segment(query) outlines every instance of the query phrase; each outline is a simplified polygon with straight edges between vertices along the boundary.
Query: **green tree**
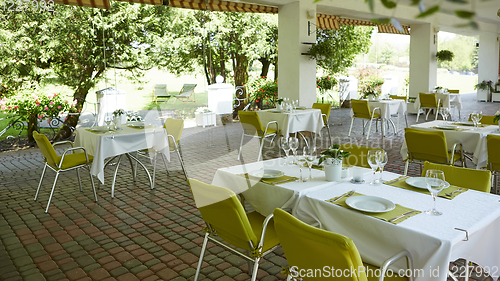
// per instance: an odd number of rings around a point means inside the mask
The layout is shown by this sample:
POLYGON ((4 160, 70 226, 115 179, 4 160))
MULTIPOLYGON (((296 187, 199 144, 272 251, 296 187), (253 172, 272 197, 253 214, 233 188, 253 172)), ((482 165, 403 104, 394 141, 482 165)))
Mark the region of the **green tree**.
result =
POLYGON ((449 70, 462 71, 469 71, 474 69, 472 60, 475 47, 476 43, 476 39, 472 37, 457 35, 451 39, 444 41, 440 41, 438 46, 438 50, 448 50, 454 53, 454 57, 452 61, 443 61, 445 62, 438 61, 438 67, 445 68, 449 70))
MULTIPOLYGON (((171 9, 162 6, 140 5, 118 2, 113 2, 111 10, 100 10, 73 6, 59 5, 54 13, 33 13, 28 11, 21 13, 2 13, 2 24, 0 31, 2 41, 4 60, 1 66, 3 70, 13 70, 12 73, 1 75, 1 81, 12 87, 25 87, 28 81, 33 85, 44 83, 44 78, 55 74, 59 82, 74 90, 73 98, 77 100, 74 112, 80 112, 90 89, 100 81, 107 70, 116 68, 128 70, 129 77, 136 79, 140 78, 144 71, 152 67, 154 62, 159 60, 157 56, 161 53, 155 49, 156 39, 168 35, 171 9)), ((70 134, 69 128, 77 125, 79 115, 71 115, 65 122, 59 133, 57 139, 67 138, 70 134)), ((28 132, 28 136, 32 141, 32 132, 28 132)))
POLYGON ((317 61, 317 66, 325 70, 328 74, 333 75, 339 73, 344 73, 353 63, 356 56, 362 53, 367 53, 371 45, 370 38, 373 29, 372 27, 352 26, 341 26, 340 30, 331 30, 317 29, 317 40, 316 44, 312 46, 309 52, 311 57, 315 58, 317 61))
POLYGON ((395 55, 395 53, 394 49, 390 44, 386 43, 383 48, 381 54, 381 61, 385 63, 385 64, 389 64, 393 63, 395 55))

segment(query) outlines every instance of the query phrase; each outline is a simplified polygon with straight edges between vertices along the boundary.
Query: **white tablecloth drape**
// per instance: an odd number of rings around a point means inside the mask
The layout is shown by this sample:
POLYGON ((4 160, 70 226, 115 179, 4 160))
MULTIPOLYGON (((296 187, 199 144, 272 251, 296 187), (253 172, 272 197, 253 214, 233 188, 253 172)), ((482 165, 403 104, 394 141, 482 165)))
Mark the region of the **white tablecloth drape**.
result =
MULTIPOLYGON (((355 185, 348 182, 342 182, 305 194, 302 198, 295 209, 295 216, 307 223, 318 226, 327 230, 345 235, 353 239, 364 261, 379 266, 387 258, 405 249, 412 253, 415 269, 423 269, 422 273, 417 273, 417 281, 428 280, 447 280, 449 262, 461 258, 465 258, 481 265, 498 279, 498 267, 500 263, 500 245, 495 237, 500 230, 500 196, 469 190, 459 195, 452 200, 437 197, 437 209, 443 212, 443 216, 432 216, 422 213, 412 217, 396 225, 371 217, 350 208, 344 208, 325 201, 353 190, 362 194, 386 198, 397 204, 418 210, 424 211, 432 208, 432 197, 426 193, 419 193, 387 185, 373 186, 367 184, 355 185), (468 241, 464 241, 466 237, 466 233, 455 228, 467 230, 468 234, 468 241)), ((384 172, 384 179, 388 180, 398 177, 399 175, 384 172)), ((400 264, 398 268, 406 268, 404 264, 400 264)))
MULTIPOLYGON (((299 198, 307 192, 321 187, 328 183, 325 180, 324 172, 316 169, 312 169, 312 174, 315 179, 312 181, 303 183, 295 182, 284 183, 272 186, 261 182, 255 179, 248 179, 239 175, 262 169, 273 169, 283 171, 286 175, 299 176, 299 168, 295 165, 279 165, 285 162, 283 159, 274 159, 261 162, 257 162, 236 166, 218 169, 212 182, 213 185, 225 187, 240 195, 240 192, 253 209, 265 216, 271 214, 275 208, 288 208, 293 209, 299 198)), ((308 168, 303 168, 303 176, 308 178, 309 174, 308 168)))
MULTIPOLYGON (((381 116, 385 119, 390 119, 392 114, 399 114, 399 116, 403 116, 407 109, 406 106, 406 102, 403 100, 381 100, 377 101, 368 101, 371 112, 374 108, 379 107, 381 111, 381 116)), ((378 113, 380 112, 375 112, 378 113)))
MULTIPOLYGON (((462 143, 464 150, 470 153, 473 153, 473 162, 480 168, 486 166, 487 154, 486 135, 493 133, 498 133, 498 126, 494 126, 480 127, 479 130, 475 130, 473 126, 458 126, 458 128, 465 129, 467 131, 442 130, 445 134, 448 147, 450 149, 452 148, 453 144, 458 142, 462 143)), ((443 121, 432 121, 413 125, 410 127, 425 130, 435 131, 440 129, 435 129, 434 127, 444 124, 443 121)), ((406 142, 404 142, 400 151, 401 156, 406 160, 407 152, 406 142)), ((449 121, 445 124, 452 124, 449 121)))
POLYGON ((323 120, 321 117, 321 110, 317 109, 313 109, 295 110, 292 113, 288 112, 277 112, 274 108, 269 110, 265 110, 257 111, 259 117, 263 126, 266 126, 267 123, 273 121, 277 121, 281 134, 287 136, 291 133, 294 133, 302 131, 307 131, 316 133, 321 135, 321 130, 324 125, 323 120))
POLYGON ((85 148, 88 154, 93 156, 94 158, 91 168, 91 174, 95 176, 104 184, 104 166, 106 158, 111 157, 144 149, 152 148, 164 154, 169 161, 170 157, 168 144, 167 133, 165 129, 161 127, 148 126, 144 129, 130 128, 123 124, 123 129, 114 132, 102 133, 95 133, 88 130, 88 128, 81 127, 76 130, 75 146, 80 146, 85 148))

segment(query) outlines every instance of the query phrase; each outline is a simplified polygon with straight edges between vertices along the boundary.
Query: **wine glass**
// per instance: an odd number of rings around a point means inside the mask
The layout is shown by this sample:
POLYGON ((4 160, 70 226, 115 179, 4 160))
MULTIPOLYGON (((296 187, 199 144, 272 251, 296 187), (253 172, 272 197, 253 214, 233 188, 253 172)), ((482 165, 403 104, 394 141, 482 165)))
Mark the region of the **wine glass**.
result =
POLYGON ((310 181, 314 180, 313 179, 312 174, 312 167, 313 163, 316 159, 317 158, 317 154, 316 147, 312 146, 310 147, 304 147, 303 152, 303 154, 306 158, 306 162, 309 168, 309 176, 307 180, 310 181))
POLYGON ((446 123, 446 121, 448 118, 450 114, 449 108, 443 107, 440 110, 441 114, 443 118, 444 123, 446 123))
POLYGON ((381 182, 383 182, 382 175, 383 177, 383 170, 388 161, 388 155, 386 151, 381 150, 380 149, 378 157, 379 156, 380 177, 379 180, 381 182))
POLYGON ((430 215, 437 216, 442 215, 442 212, 436 210, 436 198, 440 191, 444 188, 445 184, 445 179, 444 172, 439 170, 427 170, 425 180, 427 188, 430 192, 432 196, 434 204, 433 209, 426 211, 425 213, 430 215))
POLYGON ((380 180, 376 178, 376 173, 379 167, 380 163, 379 150, 369 150, 367 155, 367 159, 368 163, 372 169, 373 171, 373 180, 370 184, 374 185, 378 185, 380 184, 380 180))
POLYGON ((471 115, 471 120, 472 120, 474 124, 475 130, 478 130, 478 123, 482 117, 482 113, 481 111, 477 112, 479 111, 474 111, 471 115))
POLYGON ((306 163, 306 156, 304 155, 297 155, 296 161, 298 166, 299 166, 300 173, 300 177, 298 182, 304 182, 302 174, 302 170, 304 166, 306 163))
POLYGON ((299 139, 296 137, 290 137, 288 142, 291 150, 292 150, 294 156, 293 160, 293 164, 297 163, 296 162, 297 150, 299 146, 299 139))
POLYGON ((288 163, 289 154, 290 146, 287 138, 282 136, 281 138, 280 136, 280 145, 283 150, 285 154, 285 165, 289 164, 288 163))
POLYGON ((105 117, 105 122, 107 130, 109 131, 111 130, 111 126, 112 120, 111 115, 110 117, 109 115, 105 117))
POLYGON ((483 111, 479 111, 478 113, 477 111, 477 118, 476 116, 477 122, 477 130, 479 130, 479 125, 482 118, 483 117, 482 112, 483 111))

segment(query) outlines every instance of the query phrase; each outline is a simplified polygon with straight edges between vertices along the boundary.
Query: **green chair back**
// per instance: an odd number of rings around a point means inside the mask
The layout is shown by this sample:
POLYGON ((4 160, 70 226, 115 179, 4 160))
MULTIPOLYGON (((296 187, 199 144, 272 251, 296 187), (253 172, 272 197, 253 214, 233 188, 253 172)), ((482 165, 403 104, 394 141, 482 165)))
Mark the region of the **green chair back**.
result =
POLYGON ((195 202, 205 222, 211 226, 215 230, 217 235, 226 241, 233 245, 252 252, 248 242, 252 241, 254 248, 258 243, 258 239, 253 230, 243 207, 234 192, 228 189, 204 183, 194 179, 188 179, 195 202))
MULTIPOLYGON (((336 270, 347 270, 352 268, 357 269, 363 266, 363 263, 359 253, 353 241, 348 237, 307 225, 281 209, 274 210, 274 218, 275 228, 286 256, 289 266, 302 270, 312 270, 321 269, 327 266, 336 270)), ((359 276, 348 276, 336 277, 335 280, 367 281, 367 277, 365 272, 361 271, 359 276)), ((325 279, 320 276, 306 278, 305 280, 321 280, 325 279)))
POLYGON ((155 84, 154 87, 154 92, 155 96, 160 96, 162 97, 169 96, 168 90, 167 88, 167 84, 155 84))
POLYGON ((500 135, 494 135, 490 134, 488 136, 487 134, 487 139, 488 161, 488 167, 486 167, 490 170, 495 170, 500 171, 500 135))
POLYGON ((262 126, 260 119, 256 111, 241 111, 241 109, 238 113, 240 121, 241 124, 246 135, 257 135, 261 137, 263 137, 263 133, 264 129, 262 126))
MULTIPOLYGON (((184 121, 183 119, 179 119, 167 118, 164 124, 164 128, 167 130, 167 134, 171 135, 175 138, 176 144, 180 144, 179 143, 184 127, 184 121)), ((174 148, 174 144, 170 138, 169 139, 169 144, 170 148, 174 148)))
POLYGON ((405 100, 406 103, 408 99, 406 96, 390 95, 389 94, 389 98, 394 99, 400 99, 405 100))
MULTIPOLYGON (((493 120, 494 120, 494 116, 484 115, 483 115, 480 121, 482 123, 480 124, 491 125, 498 125, 498 121, 496 124, 493 120)), ((468 121, 472 121, 471 116, 470 114, 469 117, 468 121)))
POLYGON ((325 124, 325 126, 328 121, 331 110, 331 104, 313 103, 312 108, 315 109, 320 109, 322 114, 325 114, 324 119, 327 118, 325 119, 327 120, 323 120, 325 124))
POLYGON ((468 168, 459 167, 448 165, 436 164, 425 161, 424 164, 424 168, 422 172, 422 177, 425 177, 426 171, 432 169, 440 170, 444 172, 445 176, 445 179, 449 184, 457 186, 489 193, 491 189, 491 172, 487 170, 472 169, 468 168))
POLYGON ((178 96, 181 96, 190 97, 190 95, 194 92, 195 86, 196 88, 197 84, 184 84, 181 90, 180 91, 178 96))
POLYGON ((461 91, 453 89, 452 89, 448 89, 448 92, 451 93, 457 94, 461 91))
POLYGON ((356 118, 371 119, 371 111, 368 104, 368 101, 360 100, 353 100, 355 99, 351 100, 351 105, 353 112, 353 113, 356 118))
POLYGON ((49 165, 55 168, 59 163, 60 159, 52 145, 48 139, 44 134, 40 134, 34 130, 33 135, 33 136, 39 148, 46 160, 48 165, 49 165))
POLYGON ((436 95, 436 94, 419 93, 420 105, 422 107, 437 108, 438 106, 436 95))
POLYGON ((351 154, 346 158, 344 158, 344 164, 352 166, 357 166, 367 168, 371 168, 367 161, 367 155, 369 150, 383 150, 383 149, 367 147, 359 146, 360 145, 341 144, 340 147, 341 150, 349 151, 351 154))
POLYGON ((408 152, 411 160, 431 161, 429 162, 448 164, 449 162, 449 157, 447 145, 445 136, 444 132, 440 131, 426 131, 413 128, 405 128, 405 139, 407 147, 408 152))

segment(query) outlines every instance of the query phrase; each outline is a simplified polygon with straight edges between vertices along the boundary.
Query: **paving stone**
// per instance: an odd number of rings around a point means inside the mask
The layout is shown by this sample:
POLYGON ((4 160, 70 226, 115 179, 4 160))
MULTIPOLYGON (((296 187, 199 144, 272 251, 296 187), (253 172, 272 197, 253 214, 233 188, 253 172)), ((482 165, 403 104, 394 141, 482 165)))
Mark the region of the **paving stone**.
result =
POLYGON ((116 278, 116 277, 120 276, 129 272, 125 267, 119 267, 114 269, 109 272, 111 276, 116 278))

